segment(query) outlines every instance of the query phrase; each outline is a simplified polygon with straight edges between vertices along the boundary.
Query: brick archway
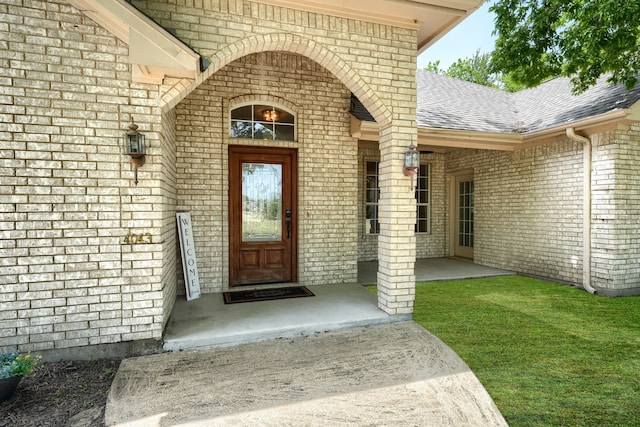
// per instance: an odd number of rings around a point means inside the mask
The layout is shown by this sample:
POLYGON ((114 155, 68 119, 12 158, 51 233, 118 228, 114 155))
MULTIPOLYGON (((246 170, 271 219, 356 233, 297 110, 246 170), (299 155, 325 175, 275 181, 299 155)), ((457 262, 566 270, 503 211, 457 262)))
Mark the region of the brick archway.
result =
POLYGON ((203 82, 228 64, 246 55, 267 51, 281 51, 303 55, 316 62, 325 68, 340 80, 363 104, 382 127, 391 122, 391 113, 378 96, 350 65, 325 46, 308 38, 285 33, 277 33, 273 34, 257 35, 248 37, 221 48, 214 56, 208 58, 211 62, 210 66, 194 81, 182 79, 169 88, 161 98, 161 107, 164 113, 171 110, 191 92, 203 82))

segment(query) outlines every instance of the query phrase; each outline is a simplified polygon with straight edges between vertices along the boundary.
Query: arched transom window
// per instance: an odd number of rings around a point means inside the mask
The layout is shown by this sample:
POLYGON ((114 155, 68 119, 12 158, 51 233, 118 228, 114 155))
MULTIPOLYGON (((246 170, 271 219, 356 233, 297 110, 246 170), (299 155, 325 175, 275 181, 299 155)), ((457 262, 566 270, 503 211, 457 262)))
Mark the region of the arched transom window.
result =
POLYGON ((281 140, 296 141, 295 115, 292 113, 276 106, 267 104, 251 104, 241 106, 236 108, 231 111, 231 117, 230 134, 231 138, 265 139, 270 140, 281 140))

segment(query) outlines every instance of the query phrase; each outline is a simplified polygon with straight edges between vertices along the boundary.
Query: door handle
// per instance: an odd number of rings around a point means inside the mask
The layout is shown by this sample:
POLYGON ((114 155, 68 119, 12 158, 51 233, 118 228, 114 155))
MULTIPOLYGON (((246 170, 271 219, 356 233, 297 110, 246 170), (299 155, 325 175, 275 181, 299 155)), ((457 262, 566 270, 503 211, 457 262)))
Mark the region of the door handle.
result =
POLYGON ((291 220, 292 214, 291 210, 287 209, 285 212, 285 218, 286 218, 285 222, 287 233, 287 239, 290 239, 291 225, 291 220))

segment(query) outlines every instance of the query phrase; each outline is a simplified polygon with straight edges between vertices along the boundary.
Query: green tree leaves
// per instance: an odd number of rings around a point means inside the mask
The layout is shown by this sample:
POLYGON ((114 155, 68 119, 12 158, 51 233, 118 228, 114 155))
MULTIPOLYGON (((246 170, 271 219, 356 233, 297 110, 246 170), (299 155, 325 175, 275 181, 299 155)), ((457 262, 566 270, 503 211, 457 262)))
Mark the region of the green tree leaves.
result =
POLYGON ((495 87, 499 87, 500 77, 498 74, 492 72, 490 68, 491 54, 486 53, 482 54, 478 50, 472 57, 464 59, 459 59, 450 66, 446 74, 451 77, 487 86, 495 87))
POLYGON ((482 53, 478 50, 471 58, 459 59, 446 70, 440 68, 440 61, 430 62, 424 67, 424 70, 454 78, 504 90, 511 92, 515 92, 525 87, 516 81, 508 74, 504 74, 494 71, 491 66, 492 53, 482 53))
POLYGON ((629 89, 637 83, 640 72, 640 0, 497 0, 490 9, 496 16, 496 25, 494 33, 497 37, 495 49, 492 55, 491 68, 494 73, 501 72, 508 75, 516 82, 529 87, 534 86, 549 78, 561 75, 571 78, 575 92, 581 92, 592 86, 601 75, 608 74, 608 81, 612 84, 624 83, 629 89))

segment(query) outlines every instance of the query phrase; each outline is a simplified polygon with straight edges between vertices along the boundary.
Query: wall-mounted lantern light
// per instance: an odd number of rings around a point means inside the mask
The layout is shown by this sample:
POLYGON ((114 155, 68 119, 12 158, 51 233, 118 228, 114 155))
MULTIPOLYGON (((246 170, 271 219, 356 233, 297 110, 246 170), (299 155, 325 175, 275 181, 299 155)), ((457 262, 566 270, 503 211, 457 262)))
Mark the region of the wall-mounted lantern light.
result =
POLYGON ((417 148, 412 142, 405 153, 404 158, 404 163, 403 172, 405 176, 409 176, 411 179, 411 188, 413 191, 413 175, 415 175, 417 170, 419 167, 419 153, 416 148, 417 148))
POLYGON ((416 146, 412 142, 404 156, 404 166, 403 171, 405 176, 413 176, 416 172, 419 167, 419 153, 416 146))
POLYGON ((128 127, 129 130, 125 133, 124 138, 123 146, 125 154, 130 156, 134 171, 135 184, 137 185, 138 181, 137 174, 138 167, 141 167, 145 162, 146 147, 145 146, 145 135, 137 131, 138 127, 134 122, 132 116, 131 123, 128 127))

